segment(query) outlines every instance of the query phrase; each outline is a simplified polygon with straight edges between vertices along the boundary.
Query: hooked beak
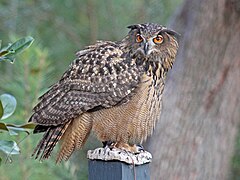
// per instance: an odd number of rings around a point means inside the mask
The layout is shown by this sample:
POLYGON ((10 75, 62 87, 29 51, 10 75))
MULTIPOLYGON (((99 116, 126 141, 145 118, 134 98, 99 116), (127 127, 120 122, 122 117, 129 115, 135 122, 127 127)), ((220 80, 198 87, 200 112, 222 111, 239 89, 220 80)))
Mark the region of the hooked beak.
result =
POLYGON ((148 55, 149 47, 149 43, 147 41, 144 45, 144 49, 143 47, 144 51, 144 54, 147 55, 148 55))

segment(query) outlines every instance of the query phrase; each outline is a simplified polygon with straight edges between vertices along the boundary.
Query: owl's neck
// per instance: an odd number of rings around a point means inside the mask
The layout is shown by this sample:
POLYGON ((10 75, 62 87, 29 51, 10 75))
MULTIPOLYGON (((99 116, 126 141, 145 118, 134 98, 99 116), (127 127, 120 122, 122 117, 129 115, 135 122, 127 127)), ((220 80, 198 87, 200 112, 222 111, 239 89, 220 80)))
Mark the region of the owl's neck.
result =
POLYGON ((165 79, 167 71, 162 65, 159 61, 145 61, 144 66, 144 68, 146 75, 151 76, 153 79, 155 85, 156 83, 159 79, 165 79))

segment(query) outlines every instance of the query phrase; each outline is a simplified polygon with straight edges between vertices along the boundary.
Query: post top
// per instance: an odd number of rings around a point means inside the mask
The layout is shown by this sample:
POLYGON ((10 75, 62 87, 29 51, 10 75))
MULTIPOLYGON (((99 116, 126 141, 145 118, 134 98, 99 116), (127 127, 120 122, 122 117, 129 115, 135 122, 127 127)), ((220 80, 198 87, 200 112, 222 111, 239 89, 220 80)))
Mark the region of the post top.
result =
POLYGON ((98 148, 94 150, 89 150, 87 153, 87 158, 93 160, 98 160, 109 161, 116 160, 127 163, 128 164, 141 165, 146 163, 150 163, 152 159, 152 156, 150 152, 144 151, 137 154, 132 154, 134 153, 129 152, 119 149, 115 148, 111 150, 110 148, 98 148))

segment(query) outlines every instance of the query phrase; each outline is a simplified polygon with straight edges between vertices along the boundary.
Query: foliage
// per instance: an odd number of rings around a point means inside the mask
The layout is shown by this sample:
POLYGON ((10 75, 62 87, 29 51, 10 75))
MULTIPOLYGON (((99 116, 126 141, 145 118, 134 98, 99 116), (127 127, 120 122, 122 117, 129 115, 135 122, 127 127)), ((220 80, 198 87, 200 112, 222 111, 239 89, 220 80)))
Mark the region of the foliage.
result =
MULTIPOLYGON (((21 175, 23 179, 28 179, 29 176, 32 179, 59 179, 60 177, 64 179, 75 179, 69 168, 74 166, 67 166, 63 163, 59 166, 55 166, 54 158, 49 161, 45 161, 44 163, 40 163, 29 157, 43 134, 27 136, 30 134, 28 133, 19 133, 20 131, 16 131, 16 127, 20 130, 24 130, 33 124, 17 125, 16 124, 25 124, 31 114, 32 107, 36 104, 37 97, 48 89, 44 85, 49 75, 52 71, 49 61, 48 51, 39 44, 33 44, 30 50, 24 52, 18 56, 18 58, 12 66, 11 64, 11 74, 0 79, 0 84, 5 84, 1 88, 0 92, 8 92, 16 97, 18 104, 16 110, 8 120, 7 127, 9 131, 8 132, 13 134, 18 133, 18 135, 10 136, 6 133, 1 133, 1 139, 6 139, 10 141, 15 141, 21 150, 21 154, 18 156, 7 157, 6 160, 2 160, 2 165, 0 169, 1 178, 6 179, 19 179, 19 175, 21 175), (15 168, 14 174, 10 170, 13 165, 15 168), (50 167, 51 171, 47 173, 50 167), (60 167, 63 171, 59 171, 60 167), (7 161, 9 163, 3 163, 7 161), (15 124, 13 127, 12 124, 15 124)), ((11 38, 16 39, 13 35, 11 38)))
POLYGON ((1 48, 1 43, 0 46, 1 50, 0 51, 0 61, 4 60, 8 60, 12 63, 14 62, 15 58, 15 56, 23 51, 31 45, 34 39, 32 37, 28 36, 28 37, 23 38, 11 44, 10 42, 6 47, 1 48))
MULTIPOLYGON (((15 59, 15 56, 20 53, 26 49, 32 44, 33 40, 33 38, 29 36, 21 39, 11 44, 8 44, 8 46, 1 48, 1 43, 0 46, 0 61, 7 60, 13 63, 15 59)), ((14 112, 16 108, 17 104, 15 97, 9 94, 3 94, 1 95, 0 96, 0 120, 2 120, 6 119, 11 116, 14 112)), ((20 126, 13 124, 8 124, 1 122, 0 123, 0 134, 4 131, 8 131, 10 136, 11 135, 18 135, 18 132, 26 132, 29 134, 27 130, 29 129, 33 129, 35 125, 31 124, 25 124, 20 126)), ((1 140, 0 141, 0 150, 7 155, 7 159, 9 159, 9 156, 12 155, 18 154, 20 153, 20 149, 15 141, 1 140)), ((0 161, 2 161, 2 159, 0 156, 0 161)))
POLYGON ((0 110, 0 119, 5 119, 12 115, 14 112, 16 108, 17 103, 15 98, 9 94, 3 94, 1 95, 0 96, 0 105, 1 103, 0 110))
POLYGON ((0 150, 7 154, 7 155, 12 154, 10 155, 15 154, 19 154, 20 152, 20 151, 19 147, 18 147, 16 142, 12 141, 2 140, 0 140, 0 150))
MULTIPOLYGON (((16 99, 12 96, 8 94, 4 94, 0 96, 0 120, 6 119, 7 118, 12 115, 15 110, 16 106, 16 99)), ((0 140, 0 151, 4 152, 7 156, 20 153, 20 150, 15 141, 0 140)), ((4 123, 0 122, 0 134, 2 131, 6 131, 13 132, 9 134, 11 135, 14 134, 14 130, 12 131, 9 125, 4 123)), ((12 125, 12 127, 17 129, 19 128, 14 126, 16 125, 12 125)), ((2 159, 0 156, 0 161, 2 161, 2 159)))

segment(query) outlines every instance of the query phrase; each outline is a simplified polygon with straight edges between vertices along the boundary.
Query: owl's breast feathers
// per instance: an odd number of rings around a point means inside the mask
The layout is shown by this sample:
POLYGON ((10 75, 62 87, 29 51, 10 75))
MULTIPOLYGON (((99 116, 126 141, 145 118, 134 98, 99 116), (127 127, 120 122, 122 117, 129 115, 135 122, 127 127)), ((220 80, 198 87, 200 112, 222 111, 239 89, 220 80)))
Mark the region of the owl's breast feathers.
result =
POLYGON ((78 149, 83 146, 92 128, 93 127, 100 140, 107 140, 136 141, 141 142, 146 139, 147 135, 151 134, 155 121, 158 117, 160 109, 161 96, 164 84, 165 71, 162 65, 158 62, 151 61, 138 57, 132 58, 129 53, 122 48, 116 43, 107 41, 105 42, 100 42, 83 50, 76 53, 77 58, 63 75, 61 79, 48 90, 44 95, 39 98, 40 101, 33 110, 33 114, 29 121, 37 123, 34 133, 46 131, 43 138, 40 142, 35 150, 37 159, 40 154, 40 159, 48 158, 59 139, 63 139, 63 143, 59 154, 58 161, 66 159, 70 156, 74 149, 78 149), (127 131, 118 131, 119 127, 116 126, 120 124, 126 124, 122 127, 127 131), (101 135, 101 128, 106 128, 102 131, 101 135), (110 132, 115 132, 112 136, 110 132), (127 133, 124 135, 119 135, 122 133, 127 133), (145 127, 140 130, 141 126, 145 127))

